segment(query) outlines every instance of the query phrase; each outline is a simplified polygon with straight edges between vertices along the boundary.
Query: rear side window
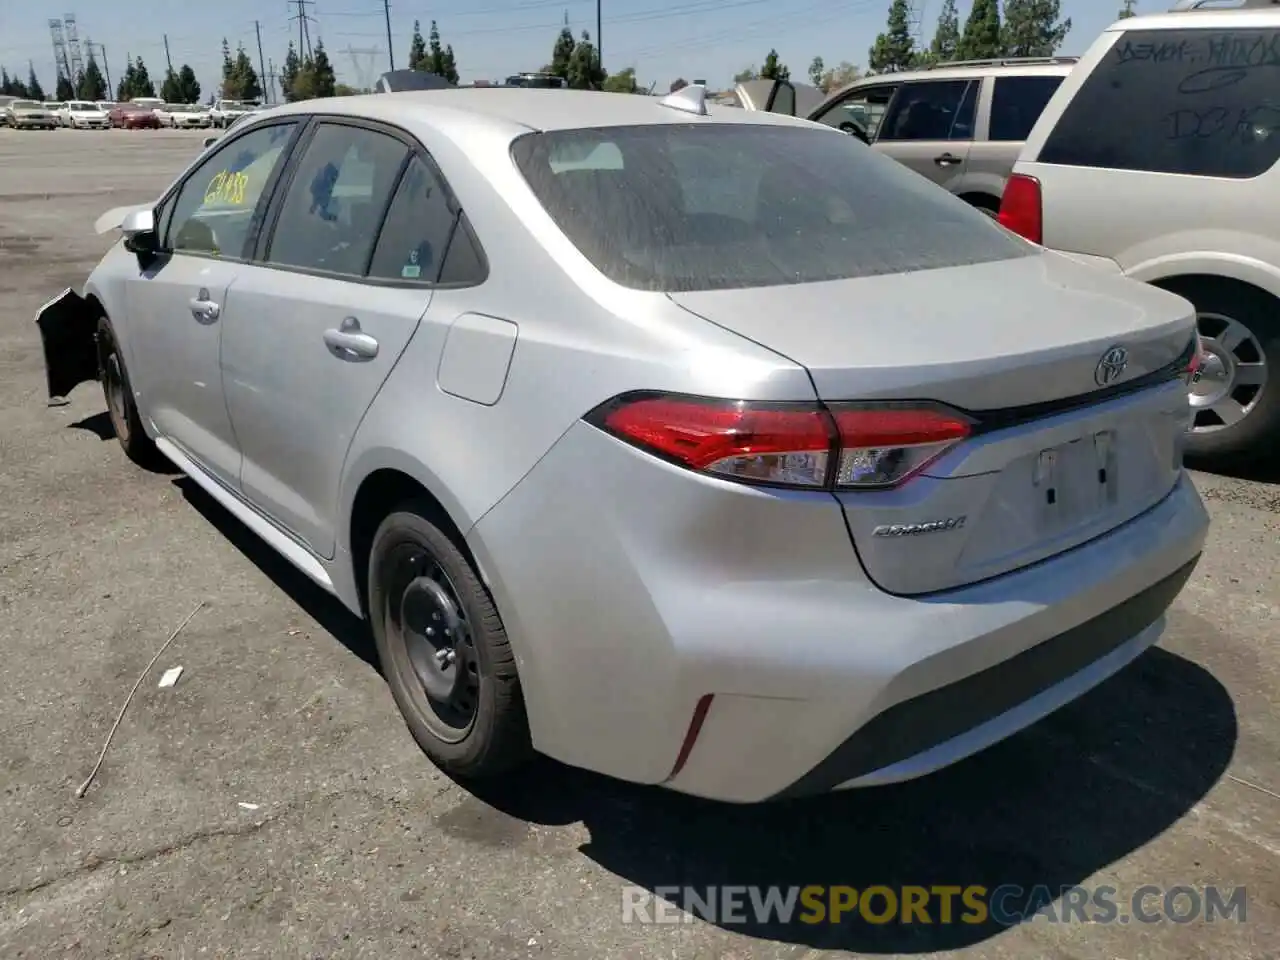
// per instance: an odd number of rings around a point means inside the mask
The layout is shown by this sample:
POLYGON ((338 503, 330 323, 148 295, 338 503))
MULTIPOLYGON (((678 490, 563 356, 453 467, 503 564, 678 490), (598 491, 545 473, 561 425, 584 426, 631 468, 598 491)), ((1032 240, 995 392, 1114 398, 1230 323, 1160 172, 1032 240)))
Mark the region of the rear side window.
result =
POLYGON ((1123 34, 1074 96, 1037 158, 1043 163, 1243 179, 1256 177, 1280 160, 1280 29, 1191 29, 1174 31, 1134 31, 1123 34))
POLYGON ((1004 76, 995 79, 993 93, 988 140, 993 141, 1025 141, 1048 102, 1062 82, 1062 76, 1004 76))
POLYGON ((969 80, 948 80, 905 84, 894 102, 889 115, 879 130, 877 140, 882 141, 921 141, 970 140, 973 135, 973 122, 978 82, 969 80))
POLYGON ((514 140, 511 155, 538 199, 563 232, 598 270, 619 284, 637 289, 670 292, 797 284, 990 262, 1032 255, 1035 251, 978 211, 901 164, 834 130, 757 124, 670 124, 529 133, 514 140))

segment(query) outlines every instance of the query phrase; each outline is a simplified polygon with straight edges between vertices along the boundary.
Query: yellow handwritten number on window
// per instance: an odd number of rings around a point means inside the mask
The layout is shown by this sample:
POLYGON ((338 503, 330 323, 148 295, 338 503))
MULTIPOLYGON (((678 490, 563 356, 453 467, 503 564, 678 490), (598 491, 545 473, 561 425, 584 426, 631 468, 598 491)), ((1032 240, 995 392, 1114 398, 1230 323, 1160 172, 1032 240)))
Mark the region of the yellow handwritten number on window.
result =
POLYGON ((208 186, 204 198, 205 204, 211 204, 219 201, 232 205, 242 205, 245 201, 248 184, 248 176, 241 172, 222 171, 215 175, 208 186))

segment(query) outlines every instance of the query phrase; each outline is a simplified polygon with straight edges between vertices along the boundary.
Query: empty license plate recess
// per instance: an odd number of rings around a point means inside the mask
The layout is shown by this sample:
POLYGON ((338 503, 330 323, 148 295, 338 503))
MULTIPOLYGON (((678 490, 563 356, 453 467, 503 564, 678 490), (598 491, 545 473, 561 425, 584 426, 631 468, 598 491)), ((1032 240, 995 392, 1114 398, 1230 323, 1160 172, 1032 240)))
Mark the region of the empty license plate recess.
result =
POLYGON ((1118 463, 1115 430, 1103 430, 1064 444, 1040 451, 1035 460, 1032 483, 1036 506, 1035 512, 1041 529, 1046 532, 1062 531, 1098 518, 1116 505, 1119 488, 1118 463))

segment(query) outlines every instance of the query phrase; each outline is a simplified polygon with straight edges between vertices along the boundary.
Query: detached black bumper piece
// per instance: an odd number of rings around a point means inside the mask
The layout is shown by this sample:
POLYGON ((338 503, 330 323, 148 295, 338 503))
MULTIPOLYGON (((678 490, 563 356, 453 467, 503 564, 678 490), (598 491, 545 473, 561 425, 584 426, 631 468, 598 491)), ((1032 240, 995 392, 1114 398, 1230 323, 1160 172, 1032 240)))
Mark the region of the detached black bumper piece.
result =
POLYGON ((956 682, 896 704, 869 720, 806 775, 772 799, 780 800, 829 792, 842 784, 920 754, 998 716, 1041 693, 1114 651, 1156 621, 1169 607, 1199 563, 1199 555, 1172 574, 1114 608, 1066 632, 1041 643, 1008 660, 956 682))

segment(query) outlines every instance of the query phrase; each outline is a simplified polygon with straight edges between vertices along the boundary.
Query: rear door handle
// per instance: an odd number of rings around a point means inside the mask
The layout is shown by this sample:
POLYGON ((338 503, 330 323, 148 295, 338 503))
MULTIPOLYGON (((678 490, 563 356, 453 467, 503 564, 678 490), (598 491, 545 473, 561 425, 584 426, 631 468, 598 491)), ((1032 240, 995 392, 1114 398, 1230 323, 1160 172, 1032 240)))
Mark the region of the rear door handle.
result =
POLYGON ((963 159, 949 153, 945 153, 935 158, 935 163, 940 166, 949 166, 961 163, 963 159))
POLYGON ((362 332, 358 320, 353 317, 346 317, 339 328, 326 330, 323 335, 324 342, 332 354, 341 359, 349 361, 357 361, 371 359, 377 357, 379 346, 377 340, 362 332))

